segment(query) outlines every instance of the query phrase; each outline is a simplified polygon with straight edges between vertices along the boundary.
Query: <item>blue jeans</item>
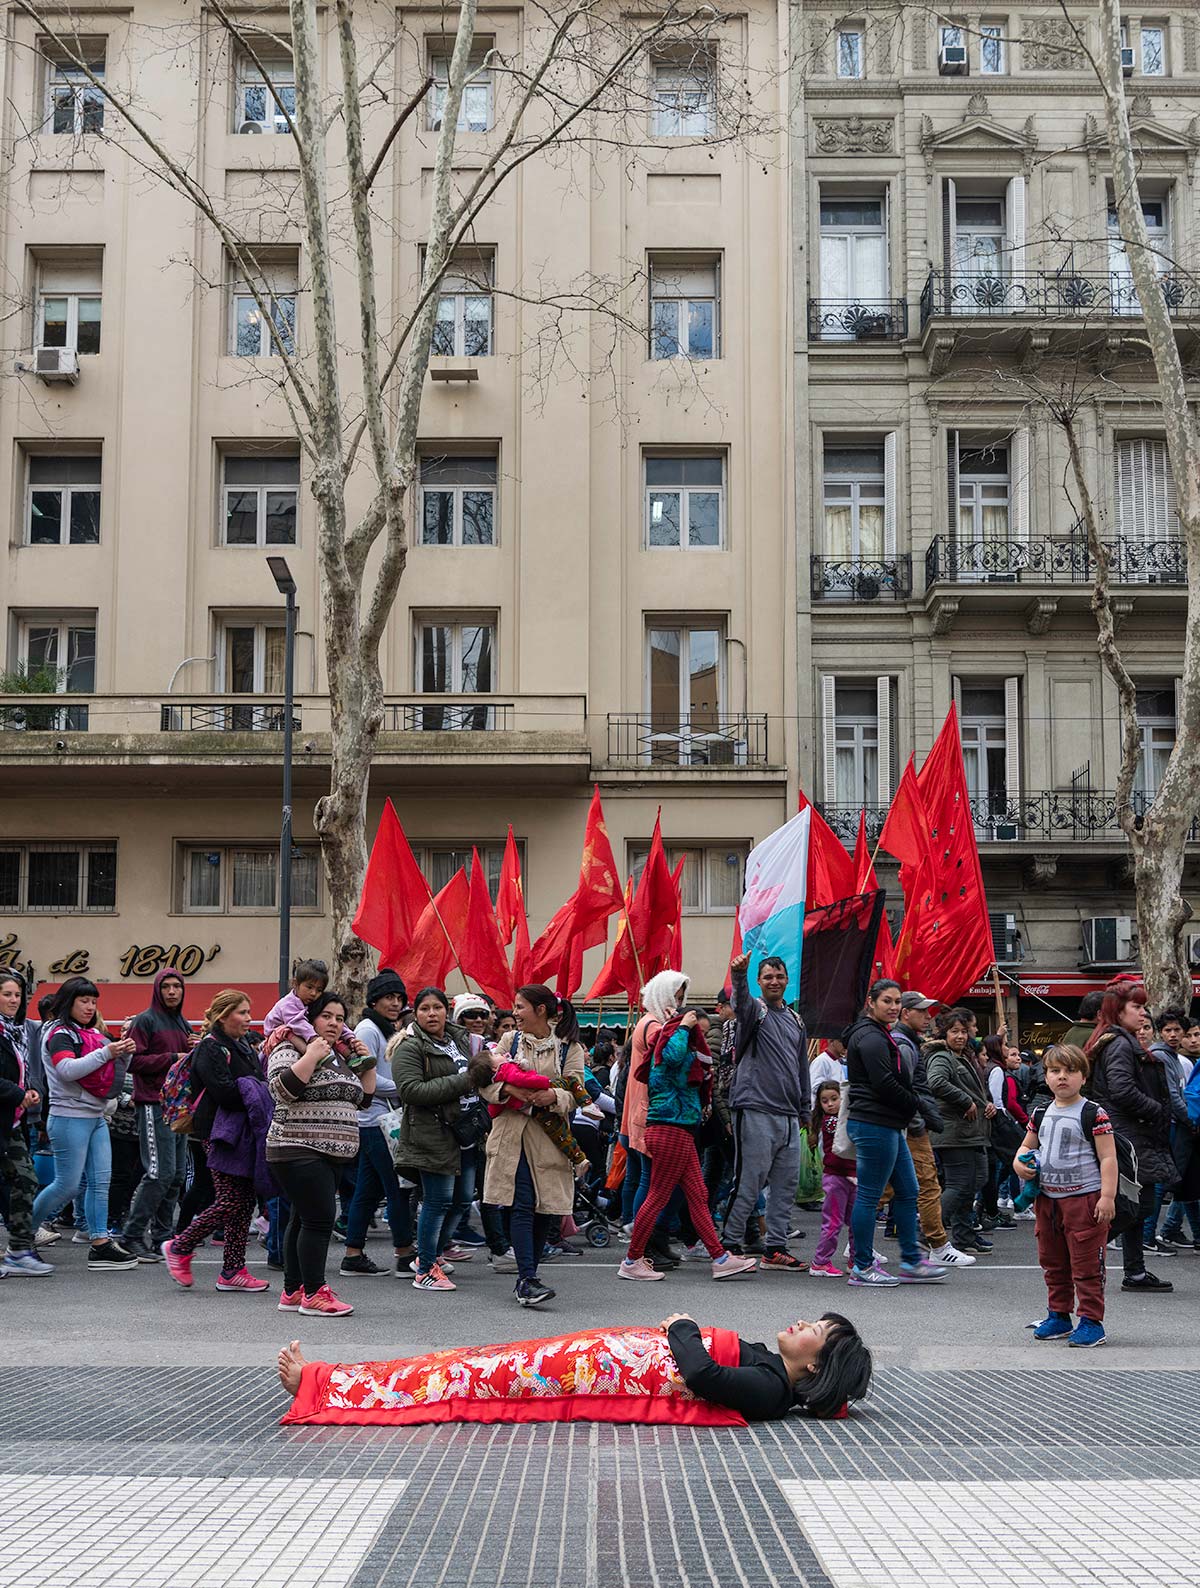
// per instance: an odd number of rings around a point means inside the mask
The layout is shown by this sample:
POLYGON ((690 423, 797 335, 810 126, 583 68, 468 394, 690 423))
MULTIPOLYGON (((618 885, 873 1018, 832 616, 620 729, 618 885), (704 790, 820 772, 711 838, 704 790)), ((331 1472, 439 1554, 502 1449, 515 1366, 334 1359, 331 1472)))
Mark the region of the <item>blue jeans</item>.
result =
POLYGON ((48 1126, 55 1164, 55 1179, 40 1191, 33 1205, 32 1218, 35 1231, 58 1214, 68 1201, 76 1197, 85 1174, 87 1179, 84 1207, 88 1232, 93 1239, 105 1238, 108 1232, 108 1201, 112 1160, 110 1134, 102 1114, 83 1118, 65 1117, 52 1112, 48 1126))
POLYGON ((417 1242, 419 1266, 423 1273, 431 1270, 448 1241, 449 1231, 449 1217, 454 1201, 456 1176, 450 1173, 435 1173, 421 1170, 421 1203, 417 1223, 417 1242))
POLYGON ((387 1216, 395 1250, 412 1246, 413 1226, 410 1192, 401 1189, 388 1145, 378 1127, 372 1124, 360 1129, 357 1182, 347 1218, 346 1247, 362 1250, 370 1217, 382 1198, 386 1200, 387 1216))
POLYGON ((469 1215, 474 1198, 478 1170, 479 1148, 468 1148, 461 1152, 459 1173, 455 1178, 452 1204, 443 1242, 443 1249, 454 1241, 454 1233, 469 1215))
POLYGON ((1176 1199, 1172 1203, 1161 1232, 1164 1239, 1175 1241, 1183 1239, 1183 1221, 1186 1214, 1191 1230, 1193 1240, 1200 1240, 1200 1201, 1180 1201, 1176 1199))
POLYGON ((872 1123, 850 1120, 846 1128, 856 1149, 858 1185, 851 1223, 853 1263, 860 1269, 870 1268, 874 1260, 873 1241, 878 1203, 889 1180, 893 1189, 892 1212, 899 1239, 902 1261, 912 1263, 919 1261, 917 1202, 918 1182, 909 1152, 904 1131, 872 1123))
POLYGON ((510 1222, 511 1238, 518 1271, 518 1282, 537 1279, 538 1268, 546 1242, 551 1217, 536 1212, 536 1192, 531 1171, 523 1150, 516 1167, 514 1193, 510 1222))
POLYGON ((267 1200, 266 1204, 269 1227, 265 1245, 268 1259, 274 1263, 282 1265, 283 1259, 283 1241, 291 1217, 291 1204, 286 1197, 280 1195, 267 1200))

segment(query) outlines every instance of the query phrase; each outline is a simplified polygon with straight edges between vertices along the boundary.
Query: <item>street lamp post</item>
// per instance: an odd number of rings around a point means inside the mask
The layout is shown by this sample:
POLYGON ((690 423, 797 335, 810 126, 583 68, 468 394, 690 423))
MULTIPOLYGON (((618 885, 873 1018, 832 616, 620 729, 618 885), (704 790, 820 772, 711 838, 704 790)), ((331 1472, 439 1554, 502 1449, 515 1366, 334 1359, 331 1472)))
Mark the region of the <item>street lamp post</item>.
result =
POLYGON ((294 666, 296 623, 296 585, 285 558, 271 555, 266 560, 277 587, 286 600, 283 784, 278 886, 279 908, 279 994, 285 995, 290 984, 290 935, 292 832, 292 790, 294 666))

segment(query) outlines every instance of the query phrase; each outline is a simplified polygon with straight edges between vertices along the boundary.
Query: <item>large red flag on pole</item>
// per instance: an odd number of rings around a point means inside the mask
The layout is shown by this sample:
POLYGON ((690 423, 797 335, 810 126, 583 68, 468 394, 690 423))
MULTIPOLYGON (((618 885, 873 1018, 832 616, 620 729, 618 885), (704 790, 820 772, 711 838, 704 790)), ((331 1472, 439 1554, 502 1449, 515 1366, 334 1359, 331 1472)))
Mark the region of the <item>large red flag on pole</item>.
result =
POLYGON ((587 1000, 620 993, 635 1005, 642 984, 661 970, 668 968, 677 930, 680 896, 676 881, 667 863, 661 836, 660 819, 656 818, 650 849, 635 892, 619 926, 616 945, 586 996, 587 1000))
POLYGON ((495 912, 502 942, 506 944, 514 944, 512 960, 512 977, 515 987, 526 983, 530 950, 530 935, 522 882, 519 852, 510 823, 508 830, 505 852, 502 865, 495 912))
POLYGON ((623 898, 597 786, 588 813, 578 887, 573 895, 557 912, 530 950, 528 976, 534 982, 555 975, 559 996, 570 997, 578 987, 582 978, 583 951, 606 941, 608 916, 623 908, 623 898))
POLYGON ((458 945, 460 968, 465 976, 474 980, 481 990, 499 1006, 507 1008, 512 1006, 514 992, 513 981, 501 937, 501 933, 488 891, 484 870, 477 849, 473 849, 468 908, 464 929, 458 945))
MULTIPOLYGON (((873 858, 867 844, 865 810, 861 810, 854 857, 856 877, 855 891, 860 894, 875 894, 879 889, 873 858)), ((873 954, 874 975, 895 978, 895 954, 890 928, 886 914, 881 912, 878 935, 873 954)))
POLYGON ((378 950, 381 965, 394 967, 411 946, 419 919, 430 901, 431 891, 414 857, 390 797, 385 804, 372 848, 352 929, 358 937, 378 950))
POLYGON ((856 893, 859 887, 856 877, 855 865, 839 837, 800 790, 798 805, 800 811, 811 808, 807 885, 809 896, 807 907, 811 909, 835 902, 856 893))
POLYGON ((416 924, 410 949, 394 962, 394 967, 403 978, 411 996, 424 986, 443 987, 451 970, 460 966, 459 945, 465 932, 470 900, 470 888, 465 872, 461 867, 438 894, 429 899, 416 924))

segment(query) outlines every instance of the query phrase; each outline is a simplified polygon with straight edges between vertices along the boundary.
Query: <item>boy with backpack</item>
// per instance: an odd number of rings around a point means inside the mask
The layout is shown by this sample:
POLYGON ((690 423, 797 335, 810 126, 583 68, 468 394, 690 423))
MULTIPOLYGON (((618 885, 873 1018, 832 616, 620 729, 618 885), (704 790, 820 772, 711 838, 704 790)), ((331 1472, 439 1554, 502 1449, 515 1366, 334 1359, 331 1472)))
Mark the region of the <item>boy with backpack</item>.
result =
POLYGON ((1117 1146, 1111 1122, 1101 1106, 1082 1097, 1091 1064, 1082 1049, 1067 1044, 1050 1047, 1045 1054, 1045 1079, 1054 1101, 1035 1110, 1013 1164, 1014 1171, 1024 1182, 1039 1177, 1039 1193, 1036 1199, 1036 1234, 1039 1258, 1048 1290, 1048 1314, 1032 1331, 1035 1341, 1066 1339, 1072 1347, 1096 1347, 1104 1342, 1105 1246, 1116 1209, 1119 1177, 1117 1146), (1037 1152, 1036 1162, 1022 1162, 1023 1155, 1037 1152), (1072 1327, 1071 1312, 1078 1311, 1078 1323, 1072 1327))

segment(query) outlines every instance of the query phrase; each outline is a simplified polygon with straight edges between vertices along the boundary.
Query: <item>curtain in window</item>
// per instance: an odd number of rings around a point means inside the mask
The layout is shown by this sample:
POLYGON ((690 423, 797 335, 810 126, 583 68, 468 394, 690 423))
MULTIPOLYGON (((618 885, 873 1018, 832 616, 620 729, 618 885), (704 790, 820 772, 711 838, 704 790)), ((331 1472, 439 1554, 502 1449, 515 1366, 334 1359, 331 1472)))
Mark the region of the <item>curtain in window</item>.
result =
POLYGON ((255 850, 235 850, 232 857, 233 867, 233 889, 232 906, 236 909, 270 909, 276 906, 275 890, 276 858, 274 852, 255 850))

